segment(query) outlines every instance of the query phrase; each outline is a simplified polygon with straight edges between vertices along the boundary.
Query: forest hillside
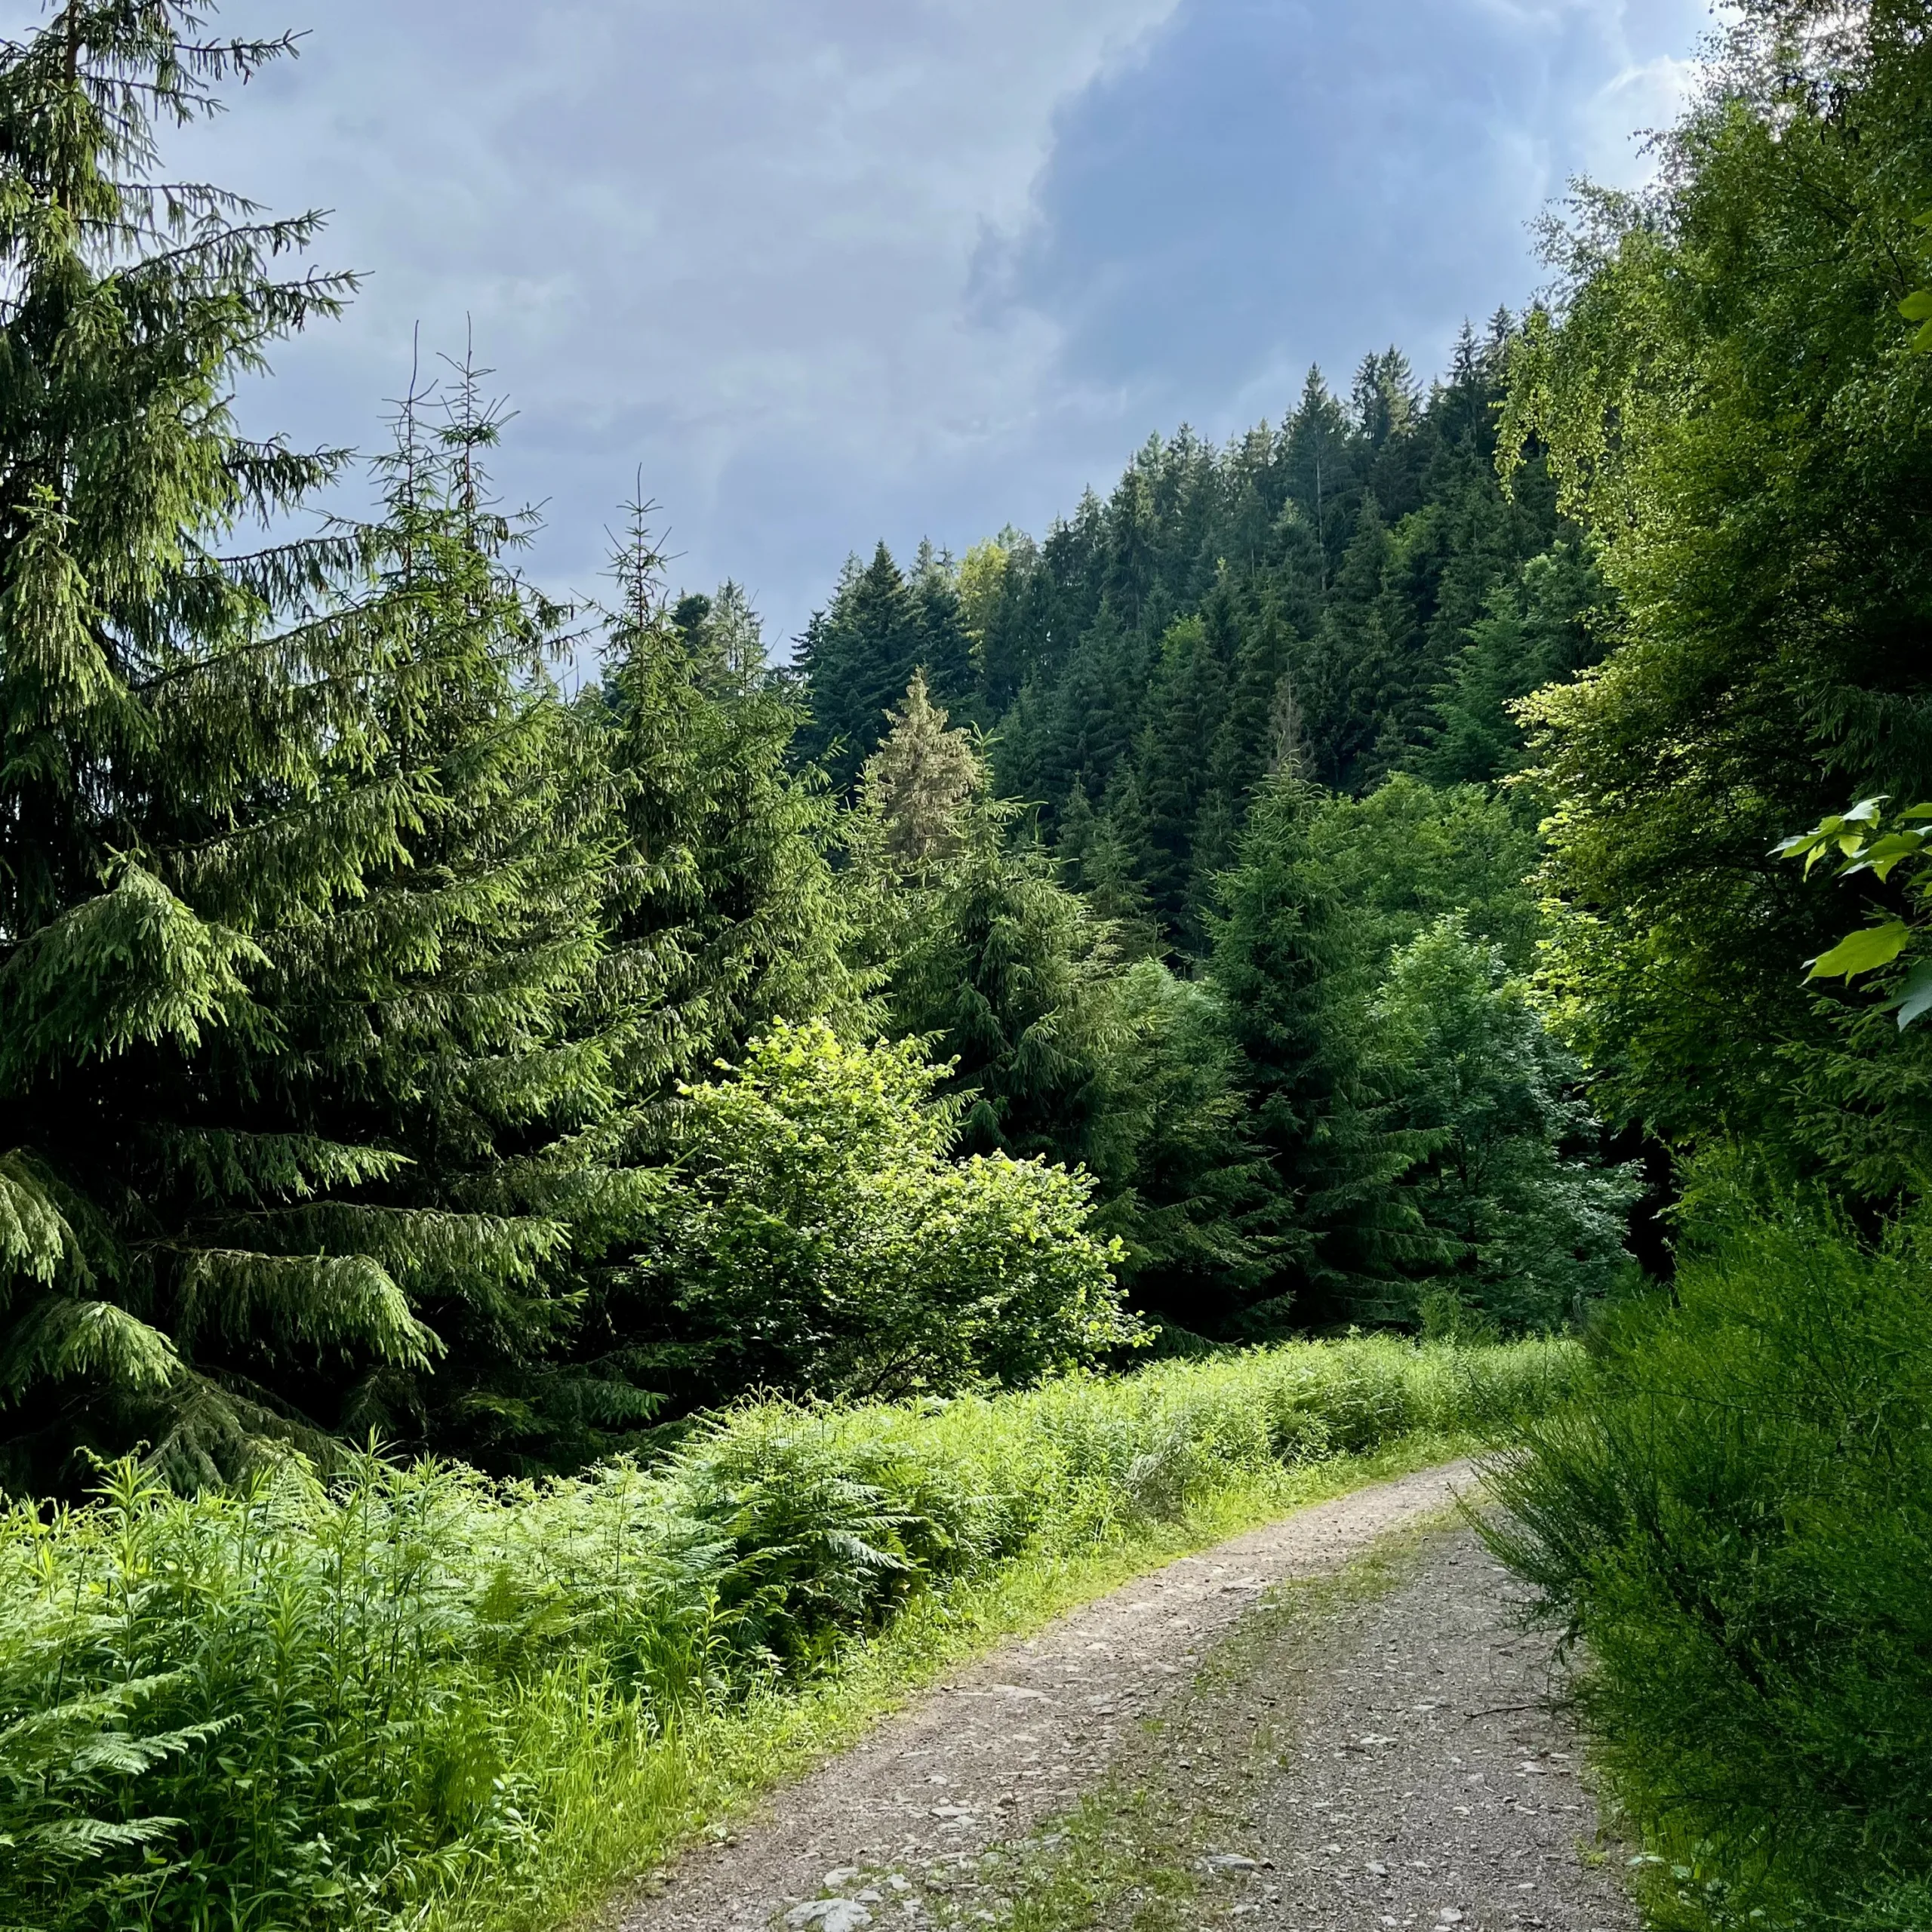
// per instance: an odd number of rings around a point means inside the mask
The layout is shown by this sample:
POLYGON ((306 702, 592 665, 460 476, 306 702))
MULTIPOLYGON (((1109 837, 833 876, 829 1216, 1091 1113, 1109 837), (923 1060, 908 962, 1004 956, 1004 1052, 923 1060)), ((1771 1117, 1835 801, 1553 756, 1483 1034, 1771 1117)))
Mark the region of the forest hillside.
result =
POLYGON ((601 586, 568 598, 532 579, 509 412, 468 358, 416 380, 371 459, 245 430, 235 386, 353 299, 355 278, 313 267, 325 225, 175 177, 169 146, 295 43, 231 38, 179 0, 70 0, 0 49, 0 1921, 64 1927, 479 1922, 479 1876, 536 1916, 702 1820, 687 1737, 749 1737, 921 1606, 1130 1549, 1390 1457, 1495 1447, 1494 1544, 1580 1649, 1580 1695, 1669 1924, 1917 1927, 1932 1896, 1927 1167, 1932 1084, 1931 12, 1922 0, 1743 0, 1641 194, 1581 187, 1548 226, 1546 296, 1470 330, 1435 378, 1385 349, 1224 447, 1176 429, 1047 529, 897 559, 867 533, 789 656, 737 585, 677 591, 636 505, 601 586), (583 1793, 626 1778, 642 1823, 601 1852, 583 1793))

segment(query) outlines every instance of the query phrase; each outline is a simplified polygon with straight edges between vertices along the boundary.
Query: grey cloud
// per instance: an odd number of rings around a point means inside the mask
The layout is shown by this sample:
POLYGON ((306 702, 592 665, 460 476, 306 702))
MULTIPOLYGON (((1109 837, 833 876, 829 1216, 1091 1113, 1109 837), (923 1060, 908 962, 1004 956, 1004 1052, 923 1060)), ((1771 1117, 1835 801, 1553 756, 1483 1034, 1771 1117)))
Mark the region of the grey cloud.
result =
MULTIPOLYGON (((878 0, 660 0, 657 5, 408 6, 338 0, 297 63, 278 70, 198 142, 207 167, 285 207, 321 200, 334 208, 328 252, 372 272, 350 323, 284 354, 275 405, 297 405, 304 433, 330 433, 401 381, 414 322, 439 347, 460 343, 466 317, 519 411, 518 478, 552 499, 549 565, 580 577, 595 565, 600 524, 641 462, 697 578, 768 570, 786 618, 826 572, 827 532, 728 528, 747 476, 767 464, 792 475, 805 497, 790 521, 810 528, 856 474, 860 515, 838 543, 862 541, 881 484, 903 497, 924 469, 1026 436, 1057 344, 1051 326, 1029 312, 969 315, 965 298, 972 256, 986 235, 1023 227, 1050 144, 1054 110, 1165 16, 1174 0, 937 0, 911 6, 878 0)), ((280 20, 284 9, 252 0, 224 22, 280 20)))
MULTIPOLYGON (((319 204, 335 211, 323 259, 370 272, 350 319, 281 352, 278 380, 247 407, 300 437, 371 444, 408 371, 414 325, 430 349, 460 349, 467 323, 519 414, 502 467, 513 494, 548 501, 551 527, 536 561, 558 585, 586 586, 601 561, 603 530, 636 475, 663 506, 685 583, 748 579, 781 635, 796 629, 851 547, 933 536, 960 546, 1010 518, 1037 527, 1090 479, 1104 482, 1143 434, 1183 414, 1218 429, 1278 403, 1309 349, 1403 332, 1426 359, 1473 291, 1481 308, 1521 294, 1530 273, 1521 225, 1573 158, 1600 165, 1618 118, 1687 42, 1690 0, 325 0, 301 60, 272 70, 189 143, 187 165, 285 210, 319 204), (1385 246, 1383 211, 1409 199, 1462 214, 1409 259, 1385 246), (1311 88, 1294 63, 1324 49, 1338 62, 1331 86, 1311 88)), ((238 30, 302 24, 303 0, 230 0, 221 23, 238 30)))

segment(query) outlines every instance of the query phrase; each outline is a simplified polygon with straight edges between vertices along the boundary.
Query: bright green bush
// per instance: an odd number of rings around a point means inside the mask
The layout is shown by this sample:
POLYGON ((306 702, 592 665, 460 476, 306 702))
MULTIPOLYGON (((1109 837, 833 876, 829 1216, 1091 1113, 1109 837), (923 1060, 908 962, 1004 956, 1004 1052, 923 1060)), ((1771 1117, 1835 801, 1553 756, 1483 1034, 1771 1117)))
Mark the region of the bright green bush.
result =
POLYGON ((1768 1219, 1731 1209, 1708 1247, 1683 1265, 1674 1296, 1627 1306, 1606 1325, 1589 1386, 1571 1408, 1535 1423, 1496 1473, 1508 1514, 1494 1543, 1586 1648, 1583 1698, 1631 1807, 1678 1870, 1696 1913, 1729 1921, 1922 1927, 1932 1896, 1932 1224, 1924 1217, 1898 1227, 1874 1251, 1824 1213, 1789 1208, 1768 1219))
POLYGON ((1012 1386, 1099 1361, 1140 1334, 1111 1272, 1118 1247, 1090 1229, 1091 1183, 1063 1168, 1001 1155, 951 1160, 960 1109, 934 1097, 948 1071, 929 1062, 918 1041, 855 1046, 817 1023, 774 1027, 714 1080, 685 1090, 672 1152, 629 1272, 646 1325, 656 1318, 658 1358, 685 1408, 757 1387, 829 1399, 891 1399, 991 1383, 1012 1386))
POLYGON ((87 1932, 126 1927, 338 1927, 383 1922, 495 1871, 509 1887, 546 1846, 565 1793, 602 1786, 693 1716, 808 1680, 919 1595, 981 1579, 1022 1555, 1080 1552, 1232 1486, 1413 1432, 1497 1428, 1549 1407, 1575 1378, 1573 1345, 1456 1350, 1375 1338, 1156 1365, 1121 1380, 1066 1379, 1022 1393, 841 1410, 753 1406, 716 1420, 657 1468, 614 1463, 576 1481, 500 1486, 463 1469, 362 1460, 331 1484, 293 1460, 241 1491, 181 1497, 118 1465, 88 1506, 50 1512, 22 1503, 0 1521, 0 1924, 87 1932))

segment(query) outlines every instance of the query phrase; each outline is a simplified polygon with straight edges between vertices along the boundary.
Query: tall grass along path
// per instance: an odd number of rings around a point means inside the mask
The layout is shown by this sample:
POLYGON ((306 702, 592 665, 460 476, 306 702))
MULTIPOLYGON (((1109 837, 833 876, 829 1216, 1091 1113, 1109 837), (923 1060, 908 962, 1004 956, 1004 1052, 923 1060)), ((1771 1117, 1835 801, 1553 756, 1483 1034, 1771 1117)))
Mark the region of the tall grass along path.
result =
POLYGON ((291 1459, 240 1488, 177 1497, 133 1463, 115 1465, 86 1507, 49 1509, 23 1500, 0 1515, 0 1924, 62 1932, 203 1932, 211 1924, 304 1932, 530 1932, 569 1920, 702 1832, 724 1832, 745 1799, 855 1737, 864 1715, 968 1652, 1174 1555, 1336 1491, 1381 1457, 1411 1469, 1550 1411, 1574 1386, 1581 1351, 1556 1341, 1478 1348, 1362 1337, 1057 1382, 1008 1395, 844 1408, 755 1404, 715 1418, 651 1466, 619 1461, 568 1480, 503 1485, 460 1468, 361 1458, 331 1475, 291 1459))

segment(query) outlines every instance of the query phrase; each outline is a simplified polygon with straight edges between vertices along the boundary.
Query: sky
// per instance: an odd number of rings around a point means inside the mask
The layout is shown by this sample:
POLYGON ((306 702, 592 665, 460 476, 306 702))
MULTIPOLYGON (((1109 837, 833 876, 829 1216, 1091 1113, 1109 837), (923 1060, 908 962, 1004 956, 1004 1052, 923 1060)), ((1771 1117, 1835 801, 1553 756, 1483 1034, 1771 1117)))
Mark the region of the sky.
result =
MULTIPOLYGON (((366 276, 350 316, 278 352, 275 380, 243 397, 250 427, 374 448, 420 340, 426 362, 470 340, 515 414, 498 466, 506 492, 546 512, 531 568, 553 589, 594 592, 621 503, 641 491, 683 587, 745 583, 780 655, 853 551, 931 540, 957 552, 1008 522, 1039 531, 1090 483, 1104 491, 1146 435, 1188 423, 1217 437, 1284 411, 1312 361, 1343 387, 1364 352, 1396 342, 1425 374, 1441 366, 1461 321, 1525 302, 1540 278, 1528 224, 1574 174, 1632 183, 1646 167, 1635 132, 1672 118, 1709 19, 1701 0, 229 0, 220 24, 236 32, 309 27, 301 57, 263 73, 213 124, 170 146, 170 168, 220 181, 276 208, 332 211, 319 260, 366 276)), ((39 12, 32 0, 0 0, 0 20, 13 30, 39 12)))

